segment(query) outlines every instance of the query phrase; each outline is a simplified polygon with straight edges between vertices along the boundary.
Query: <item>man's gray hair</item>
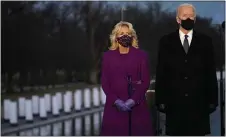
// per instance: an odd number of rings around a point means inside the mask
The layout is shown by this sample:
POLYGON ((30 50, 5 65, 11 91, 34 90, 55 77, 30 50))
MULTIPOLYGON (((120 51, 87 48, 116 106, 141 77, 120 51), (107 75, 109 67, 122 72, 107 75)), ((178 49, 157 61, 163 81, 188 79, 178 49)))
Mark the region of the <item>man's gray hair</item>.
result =
POLYGON ((179 5, 177 9, 177 17, 179 14, 179 10, 180 8, 185 6, 192 7, 194 11, 195 15, 196 18, 196 9, 195 8, 192 4, 186 3, 183 4, 179 5))

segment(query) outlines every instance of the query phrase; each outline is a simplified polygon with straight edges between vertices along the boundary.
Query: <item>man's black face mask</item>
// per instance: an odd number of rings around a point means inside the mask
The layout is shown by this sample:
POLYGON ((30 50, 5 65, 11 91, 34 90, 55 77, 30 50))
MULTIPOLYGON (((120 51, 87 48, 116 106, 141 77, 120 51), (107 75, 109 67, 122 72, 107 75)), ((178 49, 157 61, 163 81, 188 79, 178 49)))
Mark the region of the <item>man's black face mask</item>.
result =
POLYGON ((182 28, 184 28, 186 30, 192 30, 194 27, 195 21, 189 18, 188 18, 185 20, 179 19, 181 20, 181 24, 180 24, 182 28))

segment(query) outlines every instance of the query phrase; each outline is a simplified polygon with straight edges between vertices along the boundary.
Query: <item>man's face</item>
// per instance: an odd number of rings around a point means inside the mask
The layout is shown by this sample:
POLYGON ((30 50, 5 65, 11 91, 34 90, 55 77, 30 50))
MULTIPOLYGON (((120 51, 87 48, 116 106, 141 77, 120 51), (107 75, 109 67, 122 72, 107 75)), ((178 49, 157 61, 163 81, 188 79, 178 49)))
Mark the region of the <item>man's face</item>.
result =
POLYGON ((190 6, 183 6, 179 8, 178 11, 177 21, 180 25, 181 24, 181 20, 187 20, 185 19, 189 18, 193 20, 195 20, 195 14, 194 9, 190 6))

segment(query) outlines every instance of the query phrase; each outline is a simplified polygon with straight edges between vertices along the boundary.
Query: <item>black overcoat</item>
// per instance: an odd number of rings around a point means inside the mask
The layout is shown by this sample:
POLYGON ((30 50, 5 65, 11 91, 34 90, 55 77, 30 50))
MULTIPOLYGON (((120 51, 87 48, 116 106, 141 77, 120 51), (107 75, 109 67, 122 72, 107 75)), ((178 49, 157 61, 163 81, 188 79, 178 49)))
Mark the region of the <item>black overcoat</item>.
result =
POLYGON ((214 57, 214 51, 211 38, 203 34, 193 31, 193 35, 189 50, 187 54, 185 52, 181 43, 179 36, 179 30, 178 30, 170 34, 163 36, 160 40, 159 44, 158 61, 156 73, 156 103, 158 107, 160 103, 161 104, 165 104, 166 122, 166 135, 191 135, 208 134, 210 133, 209 108, 210 104, 217 106, 217 96, 218 98, 217 86, 216 71, 214 57))

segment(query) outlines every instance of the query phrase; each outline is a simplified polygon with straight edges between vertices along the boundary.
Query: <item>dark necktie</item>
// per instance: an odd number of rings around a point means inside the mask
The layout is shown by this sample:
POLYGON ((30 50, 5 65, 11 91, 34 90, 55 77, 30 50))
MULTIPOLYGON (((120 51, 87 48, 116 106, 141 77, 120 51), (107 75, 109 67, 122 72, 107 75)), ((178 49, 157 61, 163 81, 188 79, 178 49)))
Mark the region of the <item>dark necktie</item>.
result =
POLYGON ((188 35, 185 35, 185 37, 183 45, 185 51, 187 54, 189 47, 189 43, 187 37, 188 39, 188 35))

